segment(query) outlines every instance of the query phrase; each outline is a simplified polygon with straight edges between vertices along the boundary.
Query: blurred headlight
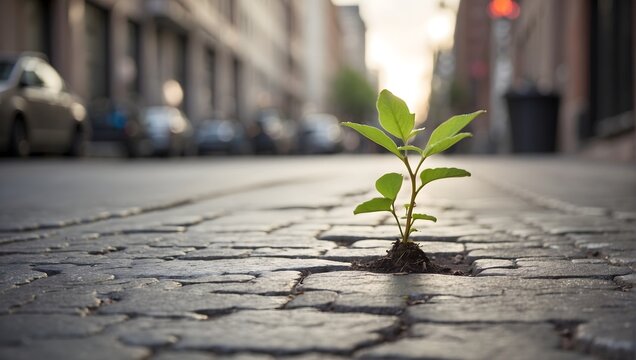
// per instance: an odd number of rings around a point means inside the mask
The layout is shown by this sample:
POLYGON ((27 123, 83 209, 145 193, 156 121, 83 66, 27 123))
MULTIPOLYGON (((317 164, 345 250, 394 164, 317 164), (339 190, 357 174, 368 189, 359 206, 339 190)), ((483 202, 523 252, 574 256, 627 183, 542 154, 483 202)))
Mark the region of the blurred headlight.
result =
POLYGON ((71 111, 74 118, 75 119, 81 121, 85 119, 86 115, 86 110, 84 106, 78 103, 73 103, 71 107, 71 111))
POLYGON ((180 133, 184 131, 186 127, 186 124, 185 120, 180 117, 173 117, 170 123, 170 131, 173 133, 180 133))

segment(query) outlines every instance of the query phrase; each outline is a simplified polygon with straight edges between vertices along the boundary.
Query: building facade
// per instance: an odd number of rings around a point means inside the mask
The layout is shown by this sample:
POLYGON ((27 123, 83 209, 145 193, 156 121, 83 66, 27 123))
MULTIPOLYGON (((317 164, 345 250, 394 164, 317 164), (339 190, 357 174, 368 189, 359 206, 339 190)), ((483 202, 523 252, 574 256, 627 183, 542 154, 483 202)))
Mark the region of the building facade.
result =
MULTIPOLYGON (((440 54, 436 60, 435 76, 446 71, 442 68, 452 62, 454 68, 450 86, 440 89, 446 92, 447 104, 451 111, 446 111, 447 116, 451 113, 468 113, 480 109, 490 109, 491 72, 491 24, 487 16, 488 0, 474 0, 470 1, 461 1, 458 9, 452 54, 440 54)), ((487 113, 471 124, 474 138, 470 145, 461 144, 461 151, 480 152, 486 152, 492 148, 491 141, 491 114, 487 113)), ((435 121, 444 121, 446 117, 438 117, 435 121)), ((450 78, 447 73, 445 78, 450 78)), ((442 84, 436 84, 437 88, 442 84)))
POLYGON ((358 72, 365 77, 367 76, 366 55, 366 26, 360 15, 359 7, 355 5, 350 5, 346 6, 338 6, 338 11, 339 21, 342 28, 342 40, 343 54, 346 66, 358 72))
POLYGON ((515 0, 521 11, 511 19, 494 19, 489 12, 489 6, 493 0, 465 0, 460 3, 457 17, 453 55, 454 68, 453 83, 444 89, 445 94, 434 93, 432 107, 447 108, 454 112, 467 112, 482 108, 489 109, 489 118, 474 122, 475 144, 490 144, 485 148, 493 152, 508 152, 511 147, 501 143, 510 140, 510 126, 516 119, 503 119, 508 125, 508 136, 494 136, 501 133, 497 128, 502 119, 497 109, 503 108, 503 94, 508 90, 556 95, 561 100, 557 117, 556 148, 558 152, 583 155, 589 157, 628 161, 636 161, 636 73, 636 8, 634 0, 515 0), (505 73, 504 91, 496 92, 501 81, 497 76, 505 73))
POLYGON ((144 0, 136 1, 114 0, 5 0, 0 3, 0 52, 38 51, 47 55, 51 63, 62 75, 72 90, 83 98, 87 104, 104 99, 115 101, 134 101, 144 105, 165 104, 164 83, 175 80, 182 88, 183 102, 179 105, 193 121, 211 117, 223 117, 248 121, 263 107, 278 107, 289 117, 299 116, 305 101, 305 56, 303 18, 307 12, 301 3, 290 0, 263 0, 259 1, 237 0, 144 0))
POLYGON ((636 82, 636 5, 633 0, 566 0, 562 1, 535 0, 521 2, 521 14, 513 23, 514 86, 527 81, 543 92, 552 92, 560 95, 561 102, 558 127, 558 145, 560 151, 568 153, 582 153, 592 157, 636 161, 636 114, 635 110, 636 82))
POLYGON ((337 8, 331 1, 321 0, 304 0, 306 15, 303 28, 306 61, 305 66, 305 85, 307 102, 305 110, 309 112, 332 110, 328 100, 332 81, 344 64, 342 41, 342 31, 337 8))

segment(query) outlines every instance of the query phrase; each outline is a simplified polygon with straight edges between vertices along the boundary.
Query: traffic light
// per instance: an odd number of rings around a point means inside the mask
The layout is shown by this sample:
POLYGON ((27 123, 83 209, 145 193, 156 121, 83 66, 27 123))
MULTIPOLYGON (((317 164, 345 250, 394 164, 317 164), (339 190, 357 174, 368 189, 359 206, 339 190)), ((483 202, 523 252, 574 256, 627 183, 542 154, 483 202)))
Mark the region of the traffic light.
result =
POLYGON ((499 18, 503 18, 514 19, 518 17, 520 13, 520 8, 516 1, 512 0, 491 0, 489 7, 489 12, 491 17, 496 19, 499 18))

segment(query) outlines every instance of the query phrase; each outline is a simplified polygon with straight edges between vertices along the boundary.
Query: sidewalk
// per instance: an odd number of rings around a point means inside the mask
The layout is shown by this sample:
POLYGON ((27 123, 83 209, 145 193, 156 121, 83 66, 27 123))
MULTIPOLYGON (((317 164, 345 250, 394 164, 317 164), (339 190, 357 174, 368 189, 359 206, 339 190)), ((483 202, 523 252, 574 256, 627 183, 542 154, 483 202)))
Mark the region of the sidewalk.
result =
MULTIPOLYGON (((270 359, 274 358, 305 359, 377 358, 399 359, 636 359, 636 187, 631 188, 629 176, 611 183, 616 177, 601 165, 515 160, 509 163, 455 158, 440 166, 461 166, 473 172, 472 178, 441 181, 428 189, 418 204, 440 221, 420 226, 415 236, 429 256, 462 258, 472 276, 417 274, 377 274, 348 270, 351 261, 384 254, 397 234, 389 216, 380 213, 352 216, 354 205, 368 198, 375 179, 384 169, 379 165, 376 172, 365 172, 358 178, 318 178, 313 181, 286 183, 129 216, 51 229, 0 233, 0 359, 270 359), (237 204, 259 204, 237 212, 237 204)), ((341 166, 356 167, 355 161, 335 159, 341 166)), ((625 173, 636 178, 632 169, 625 168, 625 173)))

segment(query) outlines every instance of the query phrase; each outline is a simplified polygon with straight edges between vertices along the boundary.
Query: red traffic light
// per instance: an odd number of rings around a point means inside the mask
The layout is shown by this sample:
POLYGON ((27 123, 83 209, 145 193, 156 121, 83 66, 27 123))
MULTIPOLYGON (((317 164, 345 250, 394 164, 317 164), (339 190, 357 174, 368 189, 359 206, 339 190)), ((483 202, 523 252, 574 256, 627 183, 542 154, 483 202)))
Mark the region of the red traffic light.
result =
POLYGON ((511 0, 491 0, 489 7, 489 13, 492 18, 503 18, 514 19, 518 17, 520 13, 520 7, 515 1, 511 0))

